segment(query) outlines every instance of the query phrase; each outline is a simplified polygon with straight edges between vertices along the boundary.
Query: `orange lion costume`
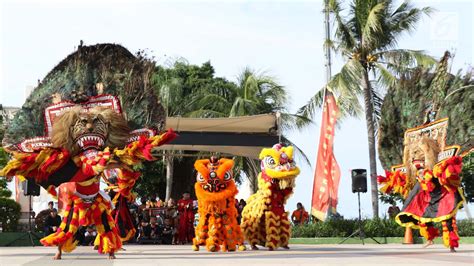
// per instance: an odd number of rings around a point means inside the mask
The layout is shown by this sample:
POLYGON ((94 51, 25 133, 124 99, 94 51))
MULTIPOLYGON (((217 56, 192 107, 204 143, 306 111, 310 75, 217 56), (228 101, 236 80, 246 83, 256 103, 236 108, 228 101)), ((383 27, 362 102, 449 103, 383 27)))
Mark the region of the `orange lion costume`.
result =
POLYGON ((194 165, 197 172, 197 181, 195 184, 195 190, 198 201, 199 222, 195 229, 195 237, 193 240, 193 250, 198 251, 200 246, 206 246, 208 251, 215 252, 220 250, 225 251, 245 250, 243 235, 237 220, 238 213, 234 203, 235 201, 235 196, 238 192, 233 177, 232 169, 234 165, 234 161, 230 159, 222 158, 219 161, 215 156, 210 159, 197 160, 194 165))

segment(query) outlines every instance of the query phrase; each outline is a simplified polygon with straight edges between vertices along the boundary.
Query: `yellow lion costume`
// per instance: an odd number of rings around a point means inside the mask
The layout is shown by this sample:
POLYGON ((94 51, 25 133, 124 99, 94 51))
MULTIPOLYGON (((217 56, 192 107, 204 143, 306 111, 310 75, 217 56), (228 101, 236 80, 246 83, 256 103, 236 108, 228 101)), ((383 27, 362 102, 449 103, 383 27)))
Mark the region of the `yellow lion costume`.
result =
POLYGON ((234 165, 234 161, 230 159, 222 158, 219 161, 215 156, 210 159, 197 160, 194 165, 197 172, 197 181, 195 184, 195 190, 198 201, 199 222, 195 229, 195 237, 193 240, 193 250, 198 251, 200 245, 205 245, 208 251, 215 252, 220 250, 227 251, 234 251, 238 248, 240 250, 245 250, 243 243, 243 236, 237 220, 237 210, 235 206, 235 196, 238 192, 233 178, 232 169, 234 165))
POLYGON ((261 172, 258 177, 258 191, 249 197, 247 204, 243 210, 241 227, 244 232, 245 236, 251 245, 252 249, 258 249, 256 245, 266 246, 271 250, 281 247, 288 249, 288 243, 291 232, 290 222, 288 218, 288 213, 284 210, 284 205, 289 197, 293 192, 296 176, 301 172, 295 164, 293 160, 293 146, 284 147, 280 144, 276 144, 271 148, 267 148, 262 150, 259 157, 261 161, 261 172))

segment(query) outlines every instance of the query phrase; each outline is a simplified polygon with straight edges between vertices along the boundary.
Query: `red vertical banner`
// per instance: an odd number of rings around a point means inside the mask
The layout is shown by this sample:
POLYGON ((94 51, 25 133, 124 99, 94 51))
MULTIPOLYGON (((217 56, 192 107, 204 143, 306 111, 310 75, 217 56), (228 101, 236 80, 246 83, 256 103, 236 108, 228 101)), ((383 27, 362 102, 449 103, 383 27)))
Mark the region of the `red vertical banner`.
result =
POLYGON ((311 214, 318 219, 323 221, 326 219, 328 212, 336 213, 336 209, 338 201, 338 196, 337 198, 340 175, 340 170, 334 156, 333 149, 335 126, 338 112, 338 108, 333 94, 328 91, 325 97, 323 109, 320 137, 313 187, 311 214))

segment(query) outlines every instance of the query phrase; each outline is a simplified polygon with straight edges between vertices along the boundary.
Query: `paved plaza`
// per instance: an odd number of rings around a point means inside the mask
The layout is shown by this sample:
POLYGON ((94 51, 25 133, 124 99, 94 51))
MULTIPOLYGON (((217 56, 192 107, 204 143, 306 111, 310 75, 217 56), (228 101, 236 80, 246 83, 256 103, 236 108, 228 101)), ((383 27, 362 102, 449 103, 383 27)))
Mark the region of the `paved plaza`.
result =
POLYGON ((98 265, 122 265, 131 266, 138 265, 142 266, 151 265, 198 265, 202 266, 213 265, 238 265, 242 266, 253 265, 369 265, 474 265, 474 244, 463 244, 456 253, 449 253, 447 249, 440 245, 435 245, 423 250, 422 245, 403 245, 397 244, 371 245, 344 244, 342 245, 292 245, 290 250, 279 250, 271 252, 263 250, 213 254, 206 251, 193 252, 189 246, 125 245, 126 250, 117 254, 117 260, 111 261, 107 260, 106 256, 100 255, 90 247, 78 247, 72 254, 64 254, 62 261, 55 261, 51 259, 55 249, 44 247, 0 247, 0 266, 21 265, 85 265, 89 266, 98 265))

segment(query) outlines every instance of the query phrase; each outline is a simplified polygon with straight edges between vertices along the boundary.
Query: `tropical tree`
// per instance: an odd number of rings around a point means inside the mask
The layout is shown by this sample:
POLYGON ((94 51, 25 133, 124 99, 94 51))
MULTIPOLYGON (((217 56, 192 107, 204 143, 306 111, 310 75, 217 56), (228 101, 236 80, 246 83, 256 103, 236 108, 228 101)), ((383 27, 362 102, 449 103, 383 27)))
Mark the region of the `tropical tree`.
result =
MULTIPOLYGON (((328 0, 326 7, 334 19, 335 30, 333 40, 326 40, 325 44, 344 58, 345 63, 339 72, 333 76, 326 86, 336 96, 341 117, 351 116, 356 117, 361 116, 364 111, 368 136, 368 140, 373 217, 378 217, 378 199, 376 161, 376 133, 382 99, 381 92, 388 86, 394 85, 398 77, 418 65, 429 66, 435 63, 434 59, 421 51, 402 49, 395 49, 397 42, 403 34, 413 32, 416 24, 424 14, 429 15, 432 11, 430 7, 420 8, 415 8, 408 0, 397 7, 394 0, 353 0, 346 14, 339 0, 328 0), (358 100, 363 98, 363 106, 358 100)), ((304 106, 297 113, 302 116, 312 117, 315 109, 321 107, 324 92, 321 90, 304 106)))
MULTIPOLYGON (((289 114, 286 107, 288 103, 287 93, 284 87, 280 85, 274 77, 246 68, 238 76, 235 83, 222 78, 214 76, 214 69, 208 61, 200 66, 192 65, 181 59, 173 63, 168 67, 157 66, 153 81, 168 116, 198 117, 200 118, 244 116, 280 112, 282 125, 285 130, 306 125, 312 121, 302 116, 289 114)), ((256 177, 259 171, 258 162, 248 158, 236 157, 236 173, 242 173, 242 177, 248 178, 252 189, 256 188, 256 177)), ((172 160, 166 159, 167 171, 167 186, 171 191, 172 183, 172 160)), ((308 162, 306 157, 300 150, 299 154, 308 162)), ((237 175, 236 180, 241 182, 241 176, 237 175)))
MULTIPOLYGON (((311 120, 303 116, 289 113, 287 108, 288 104, 288 97, 286 89, 282 85, 278 83, 277 79, 263 72, 259 72, 247 67, 237 76, 236 85, 227 87, 217 86, 210 86, 197 95, 199 108, 190 114, 191 116, 206 117, 231 117, 255 115, 269 113, 279 113, 282 130, 287 131, 296 128, 301 128, 311 123, 311 120)), ((236 159, 236 172, 240 172, 249 179, 251 191, 255 191, 257 187, 257 181, 256 177, 260 169, 258 161, 248 158, 237 157, 236 159)), ((302 150, 297 147, 282 135, 282 140, 296 147, 298 155, 309 164, 310 164, 308 159, 302 150)))

